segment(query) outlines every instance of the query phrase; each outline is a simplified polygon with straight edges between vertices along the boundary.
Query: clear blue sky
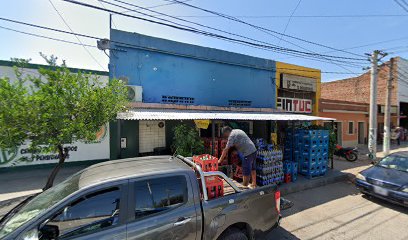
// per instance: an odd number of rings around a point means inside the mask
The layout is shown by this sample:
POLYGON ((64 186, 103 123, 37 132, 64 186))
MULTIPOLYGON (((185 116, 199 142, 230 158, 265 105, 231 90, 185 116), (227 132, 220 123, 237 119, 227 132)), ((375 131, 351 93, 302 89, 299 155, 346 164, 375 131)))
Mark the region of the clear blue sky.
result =
MULTIPOLYGON (((394 48, 398 55, 408 59, 408 13, 391 0, 345 0, 339 1, 317 0, 302 0, 294 13, 294 11, 300 0, 287 0, 283 1, 273 0, 253 0, 249 1, 239 0, 192 0, 187 3, 235 16, 239 16, 245 21, 283 33, 287 24, 286 34, 316 42, 340 49, 346 49, 367 44, 395 39, 404 38, 399 40, 365 47, 347 50, 359 54, 368 53, 375 49, 387 49, 394 48), (306 16, 393 15, 405 15, 407 16, 378 17, 298 17, 306 16), (287 16, 281 17, 243 18, 242 16, 287 16), (293 12, 293 16, 288 24, 289 17, 293 12)), ((309 60, 297 57, 292 57, 268 51, 253 48, 202 36, 119 16, 113 16, 114 25, 119 29, 199 45, 221 49, 320 69, 324 71, 347 72, 362 72, 361 67, 346 67, 348 70, 333 64, 309 60)), ((13 57, 24 58, 31 58, 33 63, 44 63, 38 53, 55 54, 61 59, 65 59, 70 67, 76 67, 103 70, 91 56, 80 46, 38 38, 0 29, 0 59, 7 60, 13 57)), ((68 30, 51 5, 48 0, 15 0, 0 2, 0 16, 13 19, 61 29, 68 30)), ((56 7, 74 31, 105 38, 109 38, 109 14, 102 12, 82 7, 57 0, 52 0, 56 7)), ((244 25, 221 18, 213 17, 186 17, 186 19, 274 44, 278 44, 283 47, 298 48, 276 38, 244 25)), ((183 16, 211 15, 182 5, 173 4, 152 9, 172 15, 183 16)), ((0 26, 77 42, 75 37, 32 28, 11 23, 0 21, 0 26)), ((87 48, 103 67, 107 69, 108 57, 102 52, 95 48, 87 48)), ((121 0, 142 6, 149 7, 167 3, 163 0, 121 0)), ((311 51, 323 53, 331 50, 290 39, 286 39, 311 51)), ((323 74, 323 82, 343 78, 349 75, 329 74, 323 74)), ((84 44, 96 45, 96 41, 81 38, 84 44)), ((353 57, 353 56, 331 51, 329 54, 353 57)), ((100 6, 96 0, 81 1, 100 6)), ((115 10, 119 9, 105 4, 104 5, 115 10)))

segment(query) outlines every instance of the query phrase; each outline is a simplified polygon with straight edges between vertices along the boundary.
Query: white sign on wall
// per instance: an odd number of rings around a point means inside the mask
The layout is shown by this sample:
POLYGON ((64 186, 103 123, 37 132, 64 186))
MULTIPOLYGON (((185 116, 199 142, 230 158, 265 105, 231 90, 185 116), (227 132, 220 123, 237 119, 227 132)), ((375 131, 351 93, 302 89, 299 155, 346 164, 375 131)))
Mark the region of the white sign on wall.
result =
POLYGON ((288 74, 282 74, 282 88, 297 90, 305 91, 316 92, 316 79, 288 74))
MULTIPOLYGON (((63 145, 69 149, 69 155, 65 162, 72 162, 90 160, 110 159, 109 138, 109 130, 108 125, 104 125, 97 134, 97 140, 91 143, 79 142, 63 145)), ((22 166, 52 163, 58 163, 58 156, 57 152, 39 151, 41 150, 34 151, 29 149, 29 142, 23 145, 9 150, 4 150, 0 149, 0 168, 14 166, 22 166)))
MULTIPOLYGON (((97 140, 91 143, 79 142, 68 144, 63 145, 69 149, 69 155, 66 160, 66 162, 70 162, 90 160, 108 159, 110 158, 109 137, 109 125, 107 124, 101 128, 97 134, 97 140)), ((33 165, 58 162, 58 156, 57 152, 39 151, 41 150, 34 151, 29 149, 29 141, 27 143, 9 150, 0 149, 0 168, 4 167, 33 165)), ((14 68, 10 66, 0 66, 0 77, 7 77, 13 80, 17 80, 15 73, 14 68)), ((28 75, 39 76, 38 69, 26 68, 21 68, 22 73, 24 78, 28 75)), ((98 75, 99 81, 103 84, 107 84, 109 80, 109 77, 104 75, 98 75)))
POLYGON ((277 102, 277 108, 283 110, 287 112, 306 113, 312 113, 312 100, 308 99, 288 98, 282 97, 278 97, 277 102))

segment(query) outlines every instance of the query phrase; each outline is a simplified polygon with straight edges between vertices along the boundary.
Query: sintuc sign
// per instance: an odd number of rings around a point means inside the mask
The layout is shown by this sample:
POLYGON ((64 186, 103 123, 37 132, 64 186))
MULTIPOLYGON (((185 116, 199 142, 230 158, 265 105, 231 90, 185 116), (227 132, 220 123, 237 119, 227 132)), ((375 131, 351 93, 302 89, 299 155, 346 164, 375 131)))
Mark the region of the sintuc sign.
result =
POLYGON ((277 108, 283 110, 287 112, 306 113, 312 113, 312 100, 308 99, 288 98, 282 97, 278 97, 277 102, 277 108))

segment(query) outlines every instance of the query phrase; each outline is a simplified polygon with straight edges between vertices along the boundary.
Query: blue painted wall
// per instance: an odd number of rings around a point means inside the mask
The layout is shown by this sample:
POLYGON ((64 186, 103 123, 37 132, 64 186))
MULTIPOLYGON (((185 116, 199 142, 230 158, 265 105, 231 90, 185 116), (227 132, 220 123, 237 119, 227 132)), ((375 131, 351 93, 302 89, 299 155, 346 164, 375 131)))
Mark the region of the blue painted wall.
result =
POLYGON ((143 102, 152 103, 162 103, 162 95, 189 97, 195 98, 194 105, 229 106, 229 100, 252 101, 251 107, 264 107, 275 108, 276 92, 275 61, 209 48, 203 47, 121 31, 111 30, 111 47, 110 70, 110 78, 128 77, 130 85, 141 85, 143 89, 143 102))

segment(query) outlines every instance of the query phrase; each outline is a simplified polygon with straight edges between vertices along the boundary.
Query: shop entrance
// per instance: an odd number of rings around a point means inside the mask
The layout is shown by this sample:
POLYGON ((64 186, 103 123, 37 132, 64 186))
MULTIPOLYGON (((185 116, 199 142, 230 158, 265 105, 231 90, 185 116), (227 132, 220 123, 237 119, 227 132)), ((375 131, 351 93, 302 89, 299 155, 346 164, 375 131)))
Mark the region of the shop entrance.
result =
POLYGON ((334 131, 336 135, 337 143, 340 145, 342 145, 342 122, 334 122, 334 131))
POLYGON ((145 121, 141 120, 143 121, 139 121, 139 153, 142 155, 149 155, 149 153, 159 152, 161 148, 166 148, 165 127, 164 121, 145 121))
POLYGON ((358 144, 364 144, 365 142, 365 136, 364 131, 365 133, 364 124, 366 123, 362 122, 358 122, 358 144))

